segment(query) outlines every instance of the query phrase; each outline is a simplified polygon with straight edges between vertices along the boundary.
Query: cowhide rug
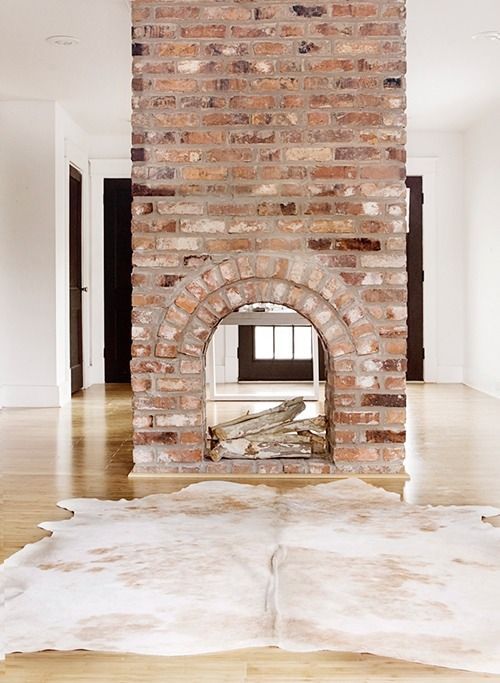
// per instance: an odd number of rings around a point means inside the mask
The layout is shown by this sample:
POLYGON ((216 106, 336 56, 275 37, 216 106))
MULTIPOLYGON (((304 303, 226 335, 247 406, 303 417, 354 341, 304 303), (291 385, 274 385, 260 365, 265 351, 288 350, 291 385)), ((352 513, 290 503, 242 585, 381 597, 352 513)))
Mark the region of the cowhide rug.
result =
POLYGON ((500 511, 485 507, 421 507, 401 503, 398 496, 354 479, 280 492, 273 488, 221 482, 197 483, 171 495, 153 495, 137 500, 104 501, 89 499, 64 500, 59 505, 75 513, 72 519, 41 524, 54 535, 26 547, 6 561, 7 599, 7 652, 78 649, 163 655, 184 655, 272 645, 292 651, 327 650, 365 652, 421 663, 500 674, 500 530, 480 520, 500 511))

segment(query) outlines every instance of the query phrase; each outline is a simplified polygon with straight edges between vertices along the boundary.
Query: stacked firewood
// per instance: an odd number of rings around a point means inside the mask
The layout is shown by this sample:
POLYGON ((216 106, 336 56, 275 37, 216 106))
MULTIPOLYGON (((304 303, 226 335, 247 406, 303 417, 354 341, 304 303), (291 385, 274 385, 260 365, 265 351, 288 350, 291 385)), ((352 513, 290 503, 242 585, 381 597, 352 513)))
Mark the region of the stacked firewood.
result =
POLYGON ((264 459, 287 458, 310 458, 315 455, 323 455, 326 451, 326 420, 324 416, 299 420, 294 419, 306 408, 302 397, 297 397, 270 409, 252 414, 248 413, 241 417, 209 428, 211 443, 210 457, 215 461, 223 459, 264 459))

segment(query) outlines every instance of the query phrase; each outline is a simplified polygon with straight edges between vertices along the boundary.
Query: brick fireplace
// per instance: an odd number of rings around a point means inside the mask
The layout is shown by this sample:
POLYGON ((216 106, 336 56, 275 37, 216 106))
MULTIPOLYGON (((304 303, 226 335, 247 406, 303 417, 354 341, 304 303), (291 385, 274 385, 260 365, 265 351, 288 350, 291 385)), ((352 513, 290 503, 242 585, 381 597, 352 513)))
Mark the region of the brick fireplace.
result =
POLYGON ((134 396, 134 473, 192 472, 197 473, 369 473, 402 472, 404 457, 406 319, 405 220, 405 80, 404 0, 329 0, 296 4, 282 0, 199 0, 133 0, 133 306, 132 381, 134 396), (261 302, 284 304, 311 321, 324 345, 327 370, 326 403, 329 451, 327 457, 309 462, 212 462, 206 458, 205 351, 218 322, 244 304, 261 302))

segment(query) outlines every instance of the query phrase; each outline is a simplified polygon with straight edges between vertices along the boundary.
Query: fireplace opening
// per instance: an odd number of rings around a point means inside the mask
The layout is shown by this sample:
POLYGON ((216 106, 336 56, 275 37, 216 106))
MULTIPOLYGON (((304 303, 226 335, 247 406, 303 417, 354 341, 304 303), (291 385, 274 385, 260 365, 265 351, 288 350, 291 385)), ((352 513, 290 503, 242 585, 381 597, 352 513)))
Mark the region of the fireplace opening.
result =
MULTIPOLYGON (((402 464, 404 431, 398 426, 403 418, 405 397, 401 391, 405 363, 391 337, 385 338, 374 325, 371 309, 343 277, 317 265, 315 260, 293 255, 288 257, 250 254, 203 262, 202 266, 172 284, 165 307, 147 311, 135 329, 137 350, 153 354, 150 358, 139 355, 132 361, 134 400, 134 473, 162 472, 224 474, 330 474, 338 472, 397 472, 402 464), (293 463, 285 463, 286 458, 247 459, 222 457, 215 460, 209 455, 214 446, 207 427, 216 425, 221 420, 209 416, 208 407, 214 405, 207 392, 206 364, 210 343, 216 332, 233 315, 262 302, 287 308, 284 314, 302 316, 317 334, 324 348, 324 425, 310 425, 298 431, 312 432, 316 452, 293 463), (316 442, 323 430, 326 443, 322 453, 317 453, 316 442)), ((256 360, 286 360, 275 355, 293 355, 294 345, 304 355, 304 334, 293 332, 298 325, 290 324, 286 335, 275 330, 280 325, 272 325, 272 358, 256 360)), ((271 355, 271 335, 268 330, 267 337, 254 338, 254 344, 259 346, 259 355, 271 355)), ((151 301, 155 304, 161 300, 154 295, 151 301)), ((292 398, 301 394, 293 391, 292 398)))
POLYGON ((326 468, 333 462, 327 439, 325 400, 325 388, 327 353, 320 336, 310 321, 288 306, 266 302, 242 306, 224 318, 216 328, 207 347, 205 358, 206 367, 207 439, 205 458, 209 463, 231 460, 230 467, 242 472, 280 472, 301 473, 326 468))
POLYGON ((315 328, 306 318, 287 306, 269 303, 259 303, 241 307, 221 321, 210 341, 206 357, 208 390, 207 399, 212 400, 274 400, 292 397, 297 391, 309 400, 320 401, 326 375, 325 348, 315 328))

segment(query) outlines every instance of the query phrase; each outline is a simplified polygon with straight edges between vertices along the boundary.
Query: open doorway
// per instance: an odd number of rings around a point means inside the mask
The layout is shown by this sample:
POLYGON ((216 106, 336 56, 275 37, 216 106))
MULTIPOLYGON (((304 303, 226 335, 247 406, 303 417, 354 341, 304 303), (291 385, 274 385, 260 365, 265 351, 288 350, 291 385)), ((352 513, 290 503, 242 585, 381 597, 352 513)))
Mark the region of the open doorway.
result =
POLYGON ((83 385, 83 343, 82 320, 82 277, 82 175, 76 168, 70 165, 69 170, 69 290, 70 312, 70 358, 71 390, 72 394, 82 389, 83 385))
POLYGON ((132 252, 131 243, 131 203, 132 199, 131 180, 127 178, 104 179, 104 292, 105 348, 104 352, 105 364, 105 383, 129 383, 130 377, 131 291, 132 252))
POLYGON ((424 341, 424 310, 423 306, 424 298, 423 294, 424 280, 423 255, 423 178, 419 176, 409 176, 406 180, 409 198, 408 205, 407 254, 408 289, 408 316, 407 381, 424 381, 424 360, 425 356, 424 341))

